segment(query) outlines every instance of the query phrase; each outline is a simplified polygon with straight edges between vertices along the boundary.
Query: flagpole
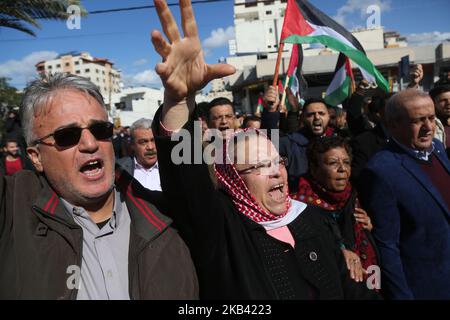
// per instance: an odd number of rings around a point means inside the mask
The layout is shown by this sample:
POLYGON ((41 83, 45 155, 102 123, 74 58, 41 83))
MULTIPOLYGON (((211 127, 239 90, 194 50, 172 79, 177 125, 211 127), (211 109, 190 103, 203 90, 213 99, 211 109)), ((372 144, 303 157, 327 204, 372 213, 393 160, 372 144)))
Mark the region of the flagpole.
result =
POLYGON ((283 110, 285 107, 286 91, 287 88, 289 83, 290 77, 291 76, 287 75, 285 80, 285 84, 283 88, 284 89, 283 92, 280 106, 280 110, 283 110))
POLYGON ((278 78, 280 65, 281 64, 282 54, 284 47, 284 43, 282 42, 280 42, 277 59, 274 76, 272 85, 275 86, 277 86, 278 82, 278 78))

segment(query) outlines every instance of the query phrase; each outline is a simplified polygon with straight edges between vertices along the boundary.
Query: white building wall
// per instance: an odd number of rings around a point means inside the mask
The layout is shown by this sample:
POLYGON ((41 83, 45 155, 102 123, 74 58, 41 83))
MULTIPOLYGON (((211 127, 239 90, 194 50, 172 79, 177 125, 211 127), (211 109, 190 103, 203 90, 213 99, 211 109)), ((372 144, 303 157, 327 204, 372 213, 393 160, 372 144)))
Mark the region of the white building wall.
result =
MULTIPOLYGON (((120 91, 120 72, 112 68, 110 69, 111 79, 109 79, 109 75, 108 68, 94 61, 90 62, 86 60, 95 60, 89 53, 84 52, 79 55, 70 57, 73 68, 72 73, 84 77, 89 78, 94 84, 98 86, 107 104, 109 100, 109 83, 111 83, 112 93, 116 93, 120 91)), ((63 72, 63 63, 60 57, 57 59, 45 61, 44 67, 46 73, 54 73, 63 72)))
POLYGON ((359 30, 352 32, 352 33, 361 44, 365 50, 365 51, 383 49, 384 47, 384 43, 383 28, 378 28, 374 29, 369 29, 359 30))
POLYGON ((122 126, 130 126, 132 123, 141 118, 146 118, 153 119, 156 112, 163 100, 164 93, 163 89, 156 89, 144 87, 140 87, 136 88, 129 88, 123 89, 121 93, 113 94, 111 99, 113 105, 122 101, 126 103, 127 107, 132 110, 117 110, 112 107, 111 116, 112 118, 119 117, 122 126))
POLYGON ((244 3, 251 3, 251 1, 241 0, 236 0, 234 7, 234 15, 236 39, 236 54, 256 53, 265 52, 277 51, 277 48, 282 26, 285 10, 287 3, 280 0, 262 2, 258 2, 256 6, 245 6, 244 3))

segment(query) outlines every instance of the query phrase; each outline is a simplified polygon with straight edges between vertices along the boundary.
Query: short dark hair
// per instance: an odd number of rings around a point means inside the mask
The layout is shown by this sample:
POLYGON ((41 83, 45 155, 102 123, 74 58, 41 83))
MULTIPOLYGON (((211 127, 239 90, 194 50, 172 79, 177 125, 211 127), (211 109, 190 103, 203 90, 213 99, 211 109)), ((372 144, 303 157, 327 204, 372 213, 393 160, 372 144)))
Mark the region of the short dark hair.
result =
POLYGON ((330 107, 325 101, 324 99, 320 98, 310 98, 305 101, 305 102, 302 109, 305 113, 307 106, 313 103, 320 103, 324 104, 327 109, 330 107))
POLYGON ((5 148, 8 144, 9 143, 16 143, 17 145, 19 144, 17 139, 12 137, 7 137, 9 138, 5 138, 3 145, 5 148))
POLYGON ((344 148, 348 154, 351 160, 352 158, 352 153, 351 148, 347 140, 339 136, 329 136, 313 139, 309 145, 307 149, 307 153, 308 163, 310 168, 317 168, 319 165, 319 155, 327 152, 332 149, 339 148, 344 148))
POLYGON ((213 107, 221 105, 229 105, 232 107, 233 113, 234 115, 234 107, 232 102, 228 99, 224 97, 214 98, 211 102, 209 102, 207 110, 207 116, 209 120, 210 112, 210 111, 213 107))
POLYGON ((246 128, 247 126, 248 122, 253 121, 257 121, 261 122, 261 118, 257 116, 253 115, 250 115, 246 117, 245 118, 243 122, 243 128, 246 128))
POLYGON ((439 85, 434 87, 429 93, 430 96, 433 100, 434 101, 436 97, 443 93, 448 92, 450 91, 450 84, 442 84, 444 85, 439 85))
POLYGON ((196 118, 200 117, 201 118, 204 120, 207 119, 208 115, 209 102, 201 102, 197 104, 195 111, 196 112, 195 114, 196 118))

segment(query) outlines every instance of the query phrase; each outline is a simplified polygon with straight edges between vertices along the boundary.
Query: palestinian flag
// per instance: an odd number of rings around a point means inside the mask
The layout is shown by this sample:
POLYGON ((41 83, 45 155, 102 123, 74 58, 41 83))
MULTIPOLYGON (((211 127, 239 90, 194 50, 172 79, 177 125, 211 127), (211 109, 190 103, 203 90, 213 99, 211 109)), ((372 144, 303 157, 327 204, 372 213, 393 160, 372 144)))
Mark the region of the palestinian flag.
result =
POLYGON ((303 61, 303 50, 301 44, 294 44, 292 48, 292 52, 287 72, 287 76, 289 76, 289 86, 293 94, 301 98, 305 98, 306 93, 308 86, 307 82, 303 75, 302 71, 303 61))
POLYGON ((364 78, 373 83, 377 83, 378 87, 388 92, 388 83, 367 57, 363 48, 357 39, 347 30, 325 14, 305 0, 288 0, 281 36, 281 42, 288 43, 320 43, 328 47, 341 53, 351 59, 360 70, 364 78))
MULTIPOLYGON (((292 93, 298 98, 304 98, 308 87, 306 80, 301 72, 303 63, 303 53, 301 44, 294 44, 292 47, 291 55, 286 76, 281 86, 280 91, 284 93, 285 89, 288 87, 290 88, 292 93), (286 86, 286 79, 288 79, 288 83, 286 86)), ((285 103, 288 111, 291 107, 286 96, 285 103)))
POLYGON ((355 85, 353 73, 351 65, 350 59, 341 53, 340 52, 338 59, 335 71, 334 76, 326 92, 325 101, 328 105, 336 106, 340 104, 352 94, 355 90, 355 85))

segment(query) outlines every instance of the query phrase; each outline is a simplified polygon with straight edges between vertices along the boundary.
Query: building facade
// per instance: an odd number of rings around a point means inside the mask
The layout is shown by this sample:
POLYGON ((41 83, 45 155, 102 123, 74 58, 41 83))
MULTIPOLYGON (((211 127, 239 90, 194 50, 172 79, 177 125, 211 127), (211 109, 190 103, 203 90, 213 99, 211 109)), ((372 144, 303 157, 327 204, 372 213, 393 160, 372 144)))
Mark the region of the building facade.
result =
POLYGON ((109 104, 112 95, 121 91, 121 78, 120 71, 113 68, 113 63, 107 59, 103 58, 97 58, 92 56, 86 52, 79 53, 75 52, 70 52, 72 53, 61 54, 55 60, 42 61, 36 64, 36 69, 39 74, 64 72, 85 77, 87 78, 99 87, 100 91, 104 98, 106 104, 109 104))
MULTIPOLYGON (((236 0, 234 6, 235 39, 230 41, 230 57, 226 58, 227 63, 233 65, 237 70, 235 74, 225 79, 227 89, 233 92, 234 103, 237 109, 243 112, 254 112, 257 105, 258 98, 272 82, 276 63, 279 42, 287 1, 281 0, 264 1, 248 0, 236 0)), ((422 84, 424 90, 429 90, 443 70, 448 67, 450 55, 447 42, 439 45, 408 46, 407 39, 394 31, 386 31, 381 27, 376 28, 352 30, 352 34, 357 38, 365 50, 368 57, 390 84, 391 90, 395 91, 398 87, 399 62, 402 57, 409 56, 412 64, 422 64, 424 68, 424 77, 422 84)), ((337 52, 331 50, 320 45, 302 44, 304 58, 302 71, 308 83, 308 97, 318 97, 323 96, 333 76, 338 56, 337 52)), ((283 51, 279 74, 280 79, 283 79, 287 70, 292 46, 286 43, 283 51)), ((357 82, 361 79, 360 70, 353 68, 357 82)))

